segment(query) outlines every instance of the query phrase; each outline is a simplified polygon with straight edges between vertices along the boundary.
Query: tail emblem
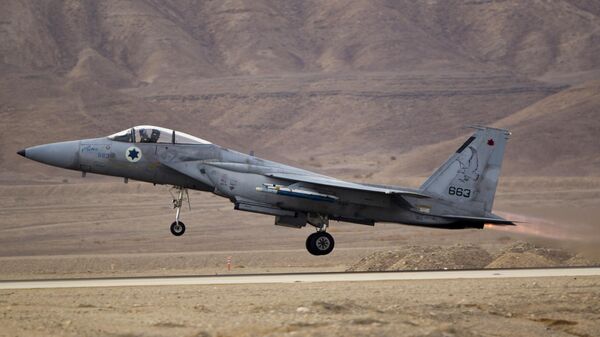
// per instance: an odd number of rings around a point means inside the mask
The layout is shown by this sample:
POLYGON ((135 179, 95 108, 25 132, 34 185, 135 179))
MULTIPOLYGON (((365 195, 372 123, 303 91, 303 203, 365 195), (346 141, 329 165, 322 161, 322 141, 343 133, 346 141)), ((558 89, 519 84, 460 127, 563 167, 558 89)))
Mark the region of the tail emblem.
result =
POLYGON ((494 146, 494 144, 495 144, 493 139, 491 137, 489 140, 488 138, 487 144, 490 146, 494 146))

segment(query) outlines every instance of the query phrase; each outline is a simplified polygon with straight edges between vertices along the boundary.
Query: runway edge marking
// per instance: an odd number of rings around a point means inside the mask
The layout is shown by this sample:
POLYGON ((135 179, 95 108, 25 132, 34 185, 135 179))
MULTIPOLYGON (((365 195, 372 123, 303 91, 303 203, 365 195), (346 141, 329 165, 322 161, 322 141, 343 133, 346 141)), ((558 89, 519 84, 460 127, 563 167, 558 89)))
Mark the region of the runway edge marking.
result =
POLYGON ((418 280, 467 279, 502 278, 555 277, 600 276, 600 268, 594 267, 592 268, 560 268, 506 269, 462 270, 440 271, 419 271, 338 273, 263 274, 243 275, 159 277, 108 278, 56 280, 34 280, 0 281, 0 290, 17 289, 83 288, 104 287, 157 286, 196 285, 256 284, 285 283, 348 282, 418 280))

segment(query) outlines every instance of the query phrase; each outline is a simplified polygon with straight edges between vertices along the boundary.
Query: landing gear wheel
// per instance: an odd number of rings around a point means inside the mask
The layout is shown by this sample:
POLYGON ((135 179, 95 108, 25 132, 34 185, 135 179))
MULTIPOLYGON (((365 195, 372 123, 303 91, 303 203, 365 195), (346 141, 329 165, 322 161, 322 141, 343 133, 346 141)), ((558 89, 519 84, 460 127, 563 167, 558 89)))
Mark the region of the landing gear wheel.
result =
POLYGON ((175 221, 171 224, 170 229, 171 233, 175 236, 182 236, 185 232, 185 226, 183 222, 179 221, 181 209, 184 197, 184 193, 187 197, 188 205, 191 209, 189 202, 189 196, 186 188, 175 186, 174 187, 178 192, 176 198, 171 191, 169 191, 173 197, 173 206, 176 210, 175 221))
POLYGON ((185 226, 183 222, 179 221, 180 222, 176 221, 171 224, 170 229, 171 233, 175 236, 180 236, 184 234, 185 232, 185 226))
POLYGON ((307 238, 306 243, 306 247, 309 252, 313 255, 326 255, 330 253, 334 248, 334 242, 335 244, 333 237, 329 233, 325 232, 317 232, 312 234, 307 238))

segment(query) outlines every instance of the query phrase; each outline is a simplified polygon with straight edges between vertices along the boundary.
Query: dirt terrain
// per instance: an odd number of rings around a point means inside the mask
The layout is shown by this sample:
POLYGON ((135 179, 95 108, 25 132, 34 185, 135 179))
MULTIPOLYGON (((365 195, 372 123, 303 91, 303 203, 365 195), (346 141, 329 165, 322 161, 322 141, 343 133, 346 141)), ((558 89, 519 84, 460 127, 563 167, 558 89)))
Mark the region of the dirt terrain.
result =
MULTIPOLYGON (((524 221, 517 226, 453 231, 404 226, 396 224, 378 224, 374 227, 333 222, 330 229, 336 240, 336 248, 330 256, 314 257, 305 251, 304 242, 311 229, 305 228, 299 230, 274 226, 272 217, 234 211, 230 201, 208 194, 191 192, 192 210, 184 209, 182 219, 189 226, 185 236, 173 237, 167 228, 174 217, 168 187, 134 182, 124 184, 115 178, 89 176, 83 179, 75 174, 66 181, 57 180, 55 184, 4 185, 0 189, 0 278, 5 279, 146 275, 227 273, 226 262, 228 256, 232 256, 233 273, 320 271, 344 271, 371 254, 403 251, 412 257, 407 266, 414 265, 422 269, 484 267, 492 262, 493 258, 521 242, 528 242, 545 249, 565 251, 571 257, 551 262, 541 259, 526 259, 530 264, 507 257, 496 263, 502 267, 570 265, 569 259, 594 247, 600 242, 600 234, 597 223, 600 200, 600 181, 595 178, 554 178, 542 179, 503 178, 498 192, 495 209, 506 217, 524 221), (450 258, 454 253, 477 257, 474 261, 450 258)), ((593 253, 579 256, 578 264, 595 264, 593 253)), ((418 185, 423 178, 409 178, 402 185, 418 185)), ((527 246, 519 255, 535 248, 527 246)))
POLYGON ((377 252, 365 257, 347 269, 347 271, 390 271, 413 270, 441 270, 464 269, 477 269, 490 268, 494 269, 511 268, 537 268, 566 266, 570 267, 583 266, 600 266, 600 258, 595 250, 577 253, 561 249, 541 247, 530 243, 518 242, 501 249, 495 255, 478 245, 470 244, 466 245, 458 244, 447 247, 433 246, 413 246, 405 247, 399 250, 377 252))
MULTIPOLYGON (((0 275, 2 279, 44 279, 53 278, 319 271, 342 271, 362 265, 372 257, 388 256, 398 251, 410 253, 402 259, 392 258, 392 269, 469 268, 482 266, 501 267, 564 265, 594 265, 598 260, 588 258, 586 248, 598 246, 599 239, 597 230, 599 183, 596 178, 502 178, 495 209, 529 220, 514 228, 454 231, 425 229, 391 224, 378 224, 375 228, 334 222, 331 231, 337 240, 336 250, 328 257, 310 256, 303 247, 308 229, 296 230, 272 226, 272 218, 233 211, 230 202, 206 194, 192 193, 192 211, 185 210, 184 218, 190 227, 184 238, 173 238, 167 230, 173 214, 167 188, 132 182, 126 185, 111 178, 89 177, 84 180, 73 174, 67 177, 1 186, 0 198, 0 275), (232 269, 228 272, 226 262, 232 256, 232 269)), ((546 336, 594 336, 598 330, 600 280, 596 277, 561 278, 335 283, 273 285, 155 287, 0 291, 0 336, 273 336, 289 335, 300 336, 400 336, 546 336)), ((403 180, 404 185, 418 185, 423 178, 416 177, 403 180)), ((391 269, 380 264, 376 270, 391 269)))
POLYGON ((140 287, 0 291, 0 336, 204 336, 481 336, 596 336, 600 328, 600 277, 552 277, 537 279, 445 280, 369 282, 251 285, 140 287))

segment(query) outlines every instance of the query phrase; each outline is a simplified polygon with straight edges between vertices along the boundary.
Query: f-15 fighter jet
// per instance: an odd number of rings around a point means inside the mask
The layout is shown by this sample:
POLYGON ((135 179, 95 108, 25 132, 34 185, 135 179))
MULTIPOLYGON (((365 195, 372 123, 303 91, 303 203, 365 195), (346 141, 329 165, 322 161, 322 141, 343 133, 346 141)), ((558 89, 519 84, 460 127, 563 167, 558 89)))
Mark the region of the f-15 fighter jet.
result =
POLYGON ((184 133, 160 127, 143 125, 131 128, 106 137, 62 142, 29 147, 17 153, 24 157, 50 165, 78 171, 121 177, 158 184, 173 185, 177 190, 173 203, 176 210, 175 220, 169 228, 174 236, 183 235, 186 228, 180 217, 181 206, 188 189, 210 192, 229 199, 237 210, 275 216, 275 225, 300 228, 309 224, 317 229, 306 239, 306 248, 312 255, 327 255, 334 249, 334 239, 327 231, 331 220, 348 222, 372 226, 377 222, 390 222, 411 225, 451 229, 483 228, 484 224, 515 225, 491 212, 506 143, 510 134, 507 130, 477 126, 475 131, 442 166, 417 189, 380 185, 349 182, 234 151, 184 133))

